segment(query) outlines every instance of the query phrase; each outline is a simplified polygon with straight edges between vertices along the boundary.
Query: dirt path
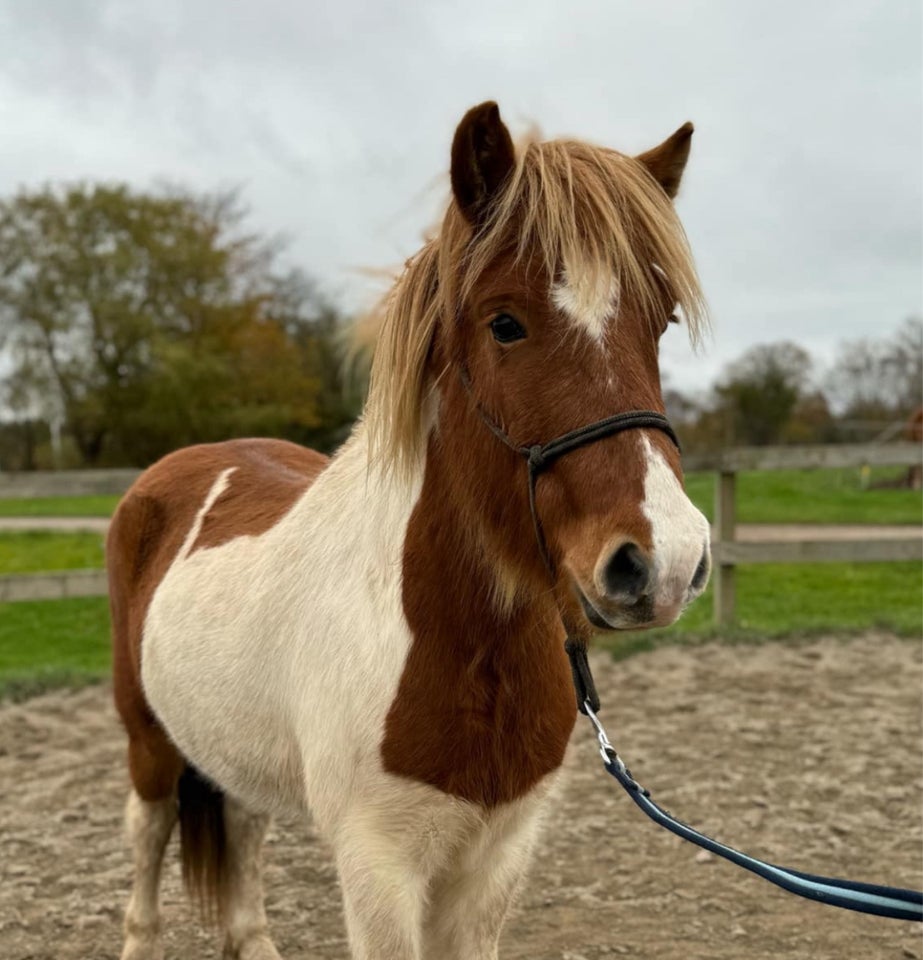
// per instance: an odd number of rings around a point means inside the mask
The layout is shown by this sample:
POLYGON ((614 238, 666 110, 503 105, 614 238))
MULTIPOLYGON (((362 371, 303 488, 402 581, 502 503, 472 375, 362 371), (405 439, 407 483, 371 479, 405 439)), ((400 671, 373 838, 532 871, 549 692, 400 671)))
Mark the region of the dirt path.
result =
MULTIPOLYGON (((594 665, 610 732, 638 777, 665 807, 720 838, 781 863, 818 872, 920 888, 923 793, 921 645, 883 635, 842 642, 831 638, 808 644, 664 649, 617 664, 598 657, 594 665)), ((602 770, 585 724, 580 724, 567 763, 567 780, 553 808, 529 880, 503 938, 503 960, 595 960, 612 957, 828 960, 911 960, 923 957, 918 925, 861 916, 804 902, 690 847, 648 823, 602 770)), ((120 833, 126 782, 122 741, 105 688, 93 688, 0 708, 0 958, 7 960, 108 960, 119 957, 121 914, 131 871, 120 833)), ((283 958, 346 959, 336 879, 326 851, 305 824, 277 823, 267 849, 267 893, 272 927, 283 958)), ((175 858, 171 856, 164 896, 167 960, 217 958, 216 937, 197 928, 181 894, 175 858)))

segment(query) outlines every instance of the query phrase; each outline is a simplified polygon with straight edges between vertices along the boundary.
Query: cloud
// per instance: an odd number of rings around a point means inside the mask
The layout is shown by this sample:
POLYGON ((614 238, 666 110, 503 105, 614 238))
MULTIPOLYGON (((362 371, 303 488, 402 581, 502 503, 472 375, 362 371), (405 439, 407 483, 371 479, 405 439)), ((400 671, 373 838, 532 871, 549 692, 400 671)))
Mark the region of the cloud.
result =
POLYGON ((755 342, 791 338, 827 356, 838 339, 881 333, 921 308, 921 11, 918 2, 730 2, 531 2, 527 3, 353 2, 320 5, 281 0, 229 5, 218 0, 107 0, 46 0, 0 7, 0 180, 6 190, 61 179, 126 180, 145 187, 161 177, 201 189, 241 185, 257 229, 290 237, 290 255, 351 305, 369 294, 356 268, 394 265, 413 252, 443 199, 451 131, 464 109, 486 97, 498 98, 505 117, 518 129, 537 122, 547 135, 573 134, 633 152, 652 146, 688 118, 696 122, 693 155, 679 203, 713 309, 717 332, 708 357, 694 357, 678 344, 664 350, 672 382, 689 387, 708 381, 718 366, 755 342))

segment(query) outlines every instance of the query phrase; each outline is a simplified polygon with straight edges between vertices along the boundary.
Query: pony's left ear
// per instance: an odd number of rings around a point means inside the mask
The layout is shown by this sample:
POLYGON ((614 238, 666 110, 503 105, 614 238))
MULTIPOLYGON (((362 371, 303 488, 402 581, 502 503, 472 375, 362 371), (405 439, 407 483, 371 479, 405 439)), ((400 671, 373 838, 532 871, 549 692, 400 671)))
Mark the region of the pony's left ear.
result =
POLYGON ((461 120, 454 136, 451 154, 451 181, 454 197, 461 211, 469 222, 476 228, 482 225, 484 216, 507 177, 515 166, 515 152, 511 136, 501 119, 496 102, 488 101, 470 109, 461 120))
POLYGON ((635 158, 647 168, 671 199, 676 197, 689 154, 694 127, 691 122, 687 122, 661 144, 635 158))

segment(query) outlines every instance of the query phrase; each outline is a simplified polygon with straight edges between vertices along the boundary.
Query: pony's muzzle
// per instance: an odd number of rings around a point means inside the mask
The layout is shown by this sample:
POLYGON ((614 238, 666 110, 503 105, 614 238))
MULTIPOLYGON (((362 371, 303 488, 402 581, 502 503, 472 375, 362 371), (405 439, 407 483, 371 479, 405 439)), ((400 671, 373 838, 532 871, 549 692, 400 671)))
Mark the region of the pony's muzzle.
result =
POLYGON ((601 629, 619 629, 666 625, 674 621, 688 604, 703 592, 712 567, 708 539, 703 543, 684 543, 680 549, 670 550, 668 556, 653 555, 631 540, 615 543, 598 562, 593 576, 593 590, 579 590, 584 613, 592 624, 601 629))

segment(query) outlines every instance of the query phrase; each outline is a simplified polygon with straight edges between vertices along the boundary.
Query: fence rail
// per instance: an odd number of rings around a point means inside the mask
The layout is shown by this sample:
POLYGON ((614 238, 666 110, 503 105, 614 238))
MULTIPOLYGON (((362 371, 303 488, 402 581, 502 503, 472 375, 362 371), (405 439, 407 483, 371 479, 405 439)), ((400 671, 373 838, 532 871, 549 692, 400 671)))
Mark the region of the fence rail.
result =
POLYGON ((729 448, 719 452, 683 457, 683 465, 686 472, 709 471, 718 473, 731 474, 747 471, 758 471, 875 466, 914 466, 923 462, 923 449, 920 444, 909 442, 896 442, 885 444, 853 444, 751 447, 729 448))
POLYGON ((99 470, 44 471, 24 472, 0 472, 0 499, 17 499, 117 495, 124 493, 140 473, 137 469, 106 469, 99 470))
MULTIPOLYGON (((684 458, 685 471, 715 472, 715 519, 712 544, 714 564, 714 620, 722 626, 734 622, 736 602, 735 566, 742 564, 838 562, 883 562, 923 560, 923 538, 741 542, 736 539, 736 479, 739 472, 754 471, 881 466, 917 466, 923 462, 923 448, 917 443, 904 443, 736 448, 706 455, 695 455, 684 458)), ((16 473, 0 473, 0 499, 100 495, 122 494, 140 473, 135 469, 16 473)), ((106 579, 104 570, 57 572, 0 577, 0 601, 106 595, 106 579)))
POLYGON ((872 466, 916 466, 923 462, 923 449, 919 444, 902 442, 876 445, 844 445, 789 447, 733 448, 712 455, 686 458, 683 465, 687 471, 711 471, 716 474, 715 493, 715 517, 712 545, 714 567, 713 582, 713 615, 715 624, 721 626, 733 624, 736 614, 736 566, 741 564, 780 563, 923 561, 923 539, 879 539, 740 542, 736 540, 736 479, 739 472, 829 468, 860 468, 872 466))
POLYGON ((9 602, 31 600, 53 600, 76 597, 107 596, 108 590, 106 570, 72 570, 32 574, 0 576, 0 602, 9 602))

